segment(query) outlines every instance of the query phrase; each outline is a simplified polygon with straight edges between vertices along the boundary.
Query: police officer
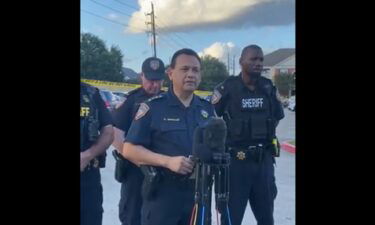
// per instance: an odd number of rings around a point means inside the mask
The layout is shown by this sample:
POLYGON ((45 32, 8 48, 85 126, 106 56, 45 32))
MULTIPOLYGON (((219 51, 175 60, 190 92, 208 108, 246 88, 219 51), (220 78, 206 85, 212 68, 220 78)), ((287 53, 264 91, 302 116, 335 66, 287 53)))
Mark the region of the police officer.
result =
MULTIPOLYGON (((231 155, 230 174, 230 191, 228 204, 232 225, 241 225, 248 200, 252 210, 259 225, 274 225, 273 208, 274 202, 277 192, 274 174, 274 158, 278 153, 278 149, 275 145, 276 138, 275 132, 278 121, 284 117, 283 109, 280 102, 277 97, 277 91, 270 80, 261 76, 261 72, 263 68, 263 53, 261 48, 256 45, 251 45, 244 48, 241 54, 239 61, 241 68, 241 73, 237 76, 229 77, 215 88, 211 101, 214 106, 218 116, 223 116, 228 128, 227 147, 231 155)), ((221 218, 223 224, 228 224, 227 214, 224 212, 221 218)))
MULTIPOLYGON (((113 115, 115 123, 115 138, 113 145, 117 149, 122 149, 124 138, 124 133, 126 136, 136 112, 139 107, 140 103, 153 96, 160 94, 165 72, 164 63, 159 58, 151 57, 145 60, 142 65, 142 69, 141 78, 142 86, 129 92, 124 102, 114 110, 113 115)), ((141 225, 141 208, 142 204, 141 189, 143 178, 143 174, 137 166, 118 155, 116 170, 123 170, 114 172, 118 175, 118 181, 121 182, 121 196, 119 204, 119 217, 122 225, 141 225)))
POLYGON ((81 138, 80 155, 80 167, 81 171, 80 182, 80 225, 102 225, 102 216, 103 210, 102 206, 103 198, 103 194, 101 182, 101 178, 99 168, 103 168, 105 165, 105 150, 109 147, 113 140, 113 135, 112 118, 101 97, 98 89, 81 82, 80 87, 80 134, 81 138))
POLYGON ((142 225, 188 225, 194 202, 194 180, 189 178, 194 166, 193 161, 187 157, 192 154, 193 133, 196 127, 205 123, 209 117, 214 116, 214 109, 211 103, 193 94, 201 82, 201 62, 197 53, 190 49, 180 49, 173 55, 170 66, 167 72, 172 84, 167 92, 152 98, 141 104, 125 140, 123 151, 124 156, 138 165, 148 165, 155 166, 162 176, 156 188, 155 195, 151 198, 143 199, 142 214, 142 225))

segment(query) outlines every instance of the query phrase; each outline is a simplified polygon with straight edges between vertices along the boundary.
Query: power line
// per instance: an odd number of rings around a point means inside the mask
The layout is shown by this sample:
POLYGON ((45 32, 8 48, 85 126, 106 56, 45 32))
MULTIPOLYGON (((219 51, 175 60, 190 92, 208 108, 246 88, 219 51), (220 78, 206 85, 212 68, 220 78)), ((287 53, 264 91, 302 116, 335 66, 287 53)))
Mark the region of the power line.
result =
POLYGON ((94 3, 99 5, 103 7, 114 11, 126 16, 131 18, 132 16, 121 11, 108 6, 104 4, 98 2, 94 0, 89 0, 92 1, 94 3))
POLYGON ((94 13, 88 11, 83 9, 81 9, 81 11, 92 15, 97 17, 108 21, 119 25, 127 27, 131 27, 135 29, 137 29, 141 31, 145 32, 147 31, 139 28, 138 28, 130 26, 127 24, 112 20, 106 18, 94 13))
POLYGON ((159 35, 158 38, 159 36, 160 40, 164 40, 162 41, 168 45, 168 47, 170 47, 174 50, 179 48, 180 47, 174 44, 175 43, 170 42, 163 37, 164 36, 159 35), (170 45, 171 44, 175 45, 174 46, 174 47, 170 45))
MULTIPOLYGON (((156 27, 163 32, 163 36, 164 35, 177 44, 183 48, 186 47, 185 44, 181 44, 183 43, 178 41, 175 39, 171 37, 173 36, 168 36, 167 32, 164 31, 162 30, 165 30, 164 29, 156 25, 156 27)), ((162 34, 162 33, 158 33, 161 34, 162 34)))
POLYGON ((137 11, 141 9, 140 8, 136 8, 131 5, 128 4, 120 1, 118 0, 113 0, 115 1, 130 8, 137 10, 137 11))
MULTIPOLYGON (((182 41, 189 46, 193 46, 191 44, 186 41, 181 37, 175 33, 169 32, 174 35, 182 41)), ((160 21, 162 25, 164 25, 164 27, 166 27, 165 23, 161 21, 160 20, 160 19, 159 17, 159 22, 160 21)))
POLYGON ((177 42, 169 36, 168 36, 164 34, 157 33, 159 37, 164 37, 169 39, 169 40, 168 42, 172 43, 176 48, 184 48, 187 46, 184 46, 177 42))
POLYGON ((171 46, 169 42, 167 40, 160 36, 157 36, 161 39, 158 39, 167 45, 164 45, 170 48, 170 49, 175 51, 177 49, 175 47, 171 46))

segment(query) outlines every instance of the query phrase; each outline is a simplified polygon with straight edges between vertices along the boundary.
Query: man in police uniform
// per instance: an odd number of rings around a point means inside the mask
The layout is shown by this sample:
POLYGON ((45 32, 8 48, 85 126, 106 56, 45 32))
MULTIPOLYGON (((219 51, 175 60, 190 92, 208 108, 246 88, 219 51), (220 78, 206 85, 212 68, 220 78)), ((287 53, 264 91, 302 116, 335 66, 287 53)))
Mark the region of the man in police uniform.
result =
MULTIPOLYGON (((145 60, 142 65, 142 71, 141 75, 142 87, 136 89, 128 93, 123 103, 113 111, 113 116, 115 123, 115 138, 113 145, 117 149, 122 149, 123 145, 124 137, 127 133, 129 129, 136 112, 139 107, 140 103, 153 96, 160 94, 165 74, 165 70, 164 63, 159 58, 151 57, 145 60)), ((119 156, 116 162, 117 163, 116 170, 123 170, 121 171, 115 171, 118 181, 121 182, 121 196, 119 204, 119 217, 122 225, 141 225, 141 208, 142 204, 141 189, 143 178, 143 174, 137 166, 125 159, 119 156)))
MULTIPOLYGON (((230 191, 228 204, 232 225, 241 225, 248 200, 252 210, 259 225, 273 225, 273 206, 277 191, 274 174, 274 156, 278 155, 278 148, 275 133, 278 122, 285 116, 280 102, 277 97, 277 91, 270 80, 261 76, 261 72, 263 68, 263 53, 261 48, 256 45, 250 45, 243 49, 239 62, 241 66, 241 73, 237 76, 233 76, 227 79, 216 87, 211 101, 215 107, 216 113, 226 121, 228 129, 227 143, 227 147, 231 155, 230 174, 230 191)), ((225 211, 221 219, 223 224, 228 224, 225 211)))
POLYGON ((81 172, 80 181, 80 225, 102 225, 102 216, 103 210, 102 206, 103 198, 103 193, 99 168, 105 167, 105 150, 109 147, 113 140, 113 129, 111 116, 102 99, 97 88, 81 82, 80 87, 80 134, 81 138, 80 155, 80 168, 81 172))
POLYGON ((188 225, 194 202, 194 180, 189 178, 194 166, 193 161, 187 157, 192 154, 193 134, 196 127, 205 123, 209 117, 214 116, 214 109, 211 103, 193 94, 201 82, 201 62, 197 53, 190 49, 180 49, 173 55, 170 66, 167 72, 172 84, 167 92, 152 98, 141 104, 125 140, 122 154, 137 165, 148 165, 155 166, 162 176, 157 186, 155 195, 151 198, 143 199, 142 214, 142 225, 188 225))

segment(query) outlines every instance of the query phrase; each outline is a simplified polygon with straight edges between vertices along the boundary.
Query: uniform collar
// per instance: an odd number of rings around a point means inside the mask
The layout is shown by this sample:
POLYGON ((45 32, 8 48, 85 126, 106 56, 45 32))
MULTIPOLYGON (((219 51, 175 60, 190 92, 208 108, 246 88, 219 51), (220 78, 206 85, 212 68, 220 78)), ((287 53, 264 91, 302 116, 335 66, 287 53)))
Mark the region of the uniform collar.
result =
MULTIPOLYGON (((185 108, 185 107, 180 101, 174 93, 172 89, 173 88, 169 88, 167 93, 168 99, 168 105, 172 105, 176 106, 177 105, 182 107, 185 108)), ((191 103, 189 107, 199 106, 203 105, 202 104, 198 96, 194 94, 193 93, 193 98, 191 103)))
MULTIPOLYGON (((237 77, 242 89, 252 92, 254 92, 254 91, 250 90, 245 84, 242 78, 242 72, 239 72, 241 73, 237 76, 239 77, 237 77)), ((255 85, 255 91, 256 93, 257 89, 257 85, 255 85)))
POLYGON ((162 93, 161 89, 156 95, 148 94, 143 87, 140 87, 139 93, 141 96, 152 97, 158 95, 162 93))

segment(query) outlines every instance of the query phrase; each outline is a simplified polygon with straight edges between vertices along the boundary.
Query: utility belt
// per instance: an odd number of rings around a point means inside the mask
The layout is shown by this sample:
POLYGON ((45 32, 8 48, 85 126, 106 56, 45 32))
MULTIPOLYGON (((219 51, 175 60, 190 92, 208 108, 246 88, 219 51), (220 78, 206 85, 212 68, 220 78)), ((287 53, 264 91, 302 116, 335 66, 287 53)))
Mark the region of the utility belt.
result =
POLYGON ((180 175, 168 170, 163 168, 159 168, 151 166, 141 166, 140 168, 144 176, 141 193, 143 198, 147 200, 151 200, 157 195, 157 191, 161 184, 169 184, 178 186, 179 189, 193 189, 195 184, 195 180, 192 175, 180 175))
POLYGON ((179 174, 178 174, 167 169, 162 168, 161 170, 160 168, 161 181, 170 182, 181 184, 185 184, 187 185, 191 184, 195 184, 195 177, 193 176, 194 174, 183 175, 179 174))
POLYGON ((270 148, 271 144, 256 144, 258 145, 253 145, 246 147, 242 148, 238 147, 228 147, 229 152, 232 158, 241 161, 250 160, 258 163, 262 162, 267 151, 270 151, 270 148))
POLYGON ((118 182, 123 183, 126 181, 128 174, 129 171, 131 167, 131 162, 130 162, 121 155, 117 150, 113 150, 112 152, 113 156, 114 157, 116 162, 115 165, 115 178, 118 182))

